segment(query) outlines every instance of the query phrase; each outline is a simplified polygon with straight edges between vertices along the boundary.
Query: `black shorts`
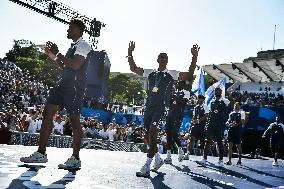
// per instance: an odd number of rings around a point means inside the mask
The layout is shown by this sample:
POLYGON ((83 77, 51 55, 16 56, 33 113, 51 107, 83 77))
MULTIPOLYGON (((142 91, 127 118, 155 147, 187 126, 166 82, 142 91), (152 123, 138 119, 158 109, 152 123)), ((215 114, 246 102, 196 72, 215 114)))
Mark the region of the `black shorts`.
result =
POLYGON ((181 126, 182 120, 181 121, 182 117, 176 117, 169 115, 168 117, 167 115, 166 125, 165 129, 167 133, 171 132, 172 136, 177 136, 179 132, 179 130, 181 126))
POLYGON ((228 133, 228 142, 231 143, 237 144, 241 144, 241 128, 229 128, 228 133))
POLYGON ((146 132, 150 132, 149 131, 151 127, 155 127, 160 128, 162 125, 162 123, 165 111, 165 107, 163 106, 156 106, 154 107, 146 107, 144 115, 144 125, 146 132))
POLYGON ((216 142, 221 141, 223 140, 224 136, 224 127, 217 125, 206 125, 206 139, 210 139, 216 141, 216 142))
POLYGON ((280 147, 281 142, 281 138, 277 137, 278 138, 270 138, 270 148, 273 149, 279 149, 280 147))
POLYGON ((52 88, 49 93, 49 96, 47 100, 47 104, 51 104, 60 106, 61 109, 65 108, 69 116, 70 115, 76 115, 80 114, 81 109, 83 104, 84 90, 82 89, 79 90, 74 88, 64 88, 62 87, 59 86, 52 88))
POLYGON ((197 125, 193 125, 190 127, 190 131, 189 132, 190 136, 193 136, 198 139, 203 139, 205 136, 205 124, 195 124, 197 125))

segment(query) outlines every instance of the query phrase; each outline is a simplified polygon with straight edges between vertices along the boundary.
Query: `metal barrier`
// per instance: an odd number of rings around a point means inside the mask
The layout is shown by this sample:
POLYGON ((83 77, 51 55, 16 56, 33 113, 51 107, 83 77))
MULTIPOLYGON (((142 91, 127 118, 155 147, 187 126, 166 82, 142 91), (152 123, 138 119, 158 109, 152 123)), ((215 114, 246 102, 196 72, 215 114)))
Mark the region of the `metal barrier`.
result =
MULTIPOLYGON (((83 138, 82 140, 82 144, 81 148, 92 149, 100 149, 114 151, 138 152, 146 152, 147 150, 147 144, 128 142, 118 141, 114 141, 98 140, 87 138, 83 138)), ((38 146, 39 142, 39 135, 38 133, 32 134, 25 132, 13 132, 9 144, 14 145, 36 146, 38 146)), ((51 135, 50 136, 48 140, 48 147, 68 148, 72 147, 73 139, 73 138, 69 136, 51 135)))

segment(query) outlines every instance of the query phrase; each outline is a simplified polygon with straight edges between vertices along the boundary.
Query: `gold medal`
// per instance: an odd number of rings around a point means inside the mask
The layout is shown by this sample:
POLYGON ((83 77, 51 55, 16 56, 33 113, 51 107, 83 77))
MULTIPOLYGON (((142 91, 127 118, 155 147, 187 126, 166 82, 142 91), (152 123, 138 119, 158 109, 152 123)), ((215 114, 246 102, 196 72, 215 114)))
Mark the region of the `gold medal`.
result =
POLYGON ((154 86, 156 87, 153 87, 152 92, 156 93, 157 91, 158 93, 158 87, 154 86))
POLYGON ((214 114, 215 112, 217 115, 218 111, 219 110, 214 110, 214 114))
POLYGON ((173 101, 173 104, 176 104, 176 101, 173 101))

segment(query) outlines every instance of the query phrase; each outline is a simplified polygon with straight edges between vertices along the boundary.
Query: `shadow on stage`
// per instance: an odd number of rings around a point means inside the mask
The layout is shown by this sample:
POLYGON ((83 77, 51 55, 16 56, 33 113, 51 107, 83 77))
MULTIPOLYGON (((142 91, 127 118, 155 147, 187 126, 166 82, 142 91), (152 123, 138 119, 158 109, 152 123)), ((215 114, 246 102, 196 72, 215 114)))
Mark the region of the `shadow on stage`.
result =
POLYGON ((39 170, 46 167, 47 166, 40 165, 36 165, 24 164, 22 165, 17 166, 20 167, 24 167, 28 168, 28 170, 20 175, 18 178, 12 180, 12 181, 8 187, 7 189, 14 189, 16 188, 31 189, 43 187, 46 188, 66 188, 65 186, 69 183, 75 180, 76 172, 80 169, 74 170, 68 170, 68 172, 65 176, 58 180, 54 182, 47 186, 43 186, 37 181, 31 181, 31 179, 37 175, 39 170))
MULTIPOLYGON (((183 173, 188 175, 194 180, 211 188, 216 188, 214 187, 219 186, 223 188, 231 189, 235 189, 236 188, 232 186, 232 183, 225 183, 216 179, 212 178, 196 173, 192 172, 188 167, 183 165, 183 168, 171 164, 171 166, 172 166, 179 171, 183 172, 183 173)), ((266 187, 270 188, 274 187, 271 185, 243 174, 224 168, 225 167, 217 168, 214 164, 210 163, 206 167, 199 165, 197 166, 206 168, 223 173, 223 174, 241 179, 244 179, 248 181, 266 188, 266 187)), ((265 175, 275 177, 279 178, 283 178, 260 171, 250 168, 250 171, 254 171, 258 173, 267 174, 265 175)), ((245 167, 248 168, 249 167, 243 166, 245 169, 245 167)), ((238 167, 242 167, 242 166, 238 166, 238 167)))
POLYGON ((150 177, 149 179, 150 179, 152 183, 154 188, 157 189, 169 189, 171 188, 164 184, 166 183, 162 182, 164 181, 164 177, 166 174, 167 173, 157 172, 159 171, 155 172, 156 173, 158 174, 154 177, 150 177))

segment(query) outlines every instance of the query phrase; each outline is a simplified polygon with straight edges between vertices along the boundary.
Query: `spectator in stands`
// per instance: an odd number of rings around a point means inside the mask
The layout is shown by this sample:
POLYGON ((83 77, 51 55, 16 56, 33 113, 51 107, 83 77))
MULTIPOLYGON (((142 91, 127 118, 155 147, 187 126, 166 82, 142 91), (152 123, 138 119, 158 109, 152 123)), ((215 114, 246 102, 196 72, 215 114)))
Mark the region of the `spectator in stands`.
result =
POLYGON ((38 116, 37 121, 37 128, 36 132, 39 133, 40 133, 41 128, 42 124, 42 116, 41 112, 38 116))
POLYGON ((52 132, 57 135, 63 135, 63 129, 65 122, 61 120, 61 116, 58 114, 56 117, 55 122, 54 120, 54 124, 53 131, 52 132))
POLYGON ((117 141, 125 141, 125 135, 124 128, 121 128, 118 124, 116 127, 116 133, 114 135, 114 140, 117 141))
POLYGON ((277 116, 275 119, 275 122, 271 124, 270 125, 265 132, 264 132, 262 137, 265 138, 268 134, 269 131, 270 133, 270 147, 274 160, 272 164, 274 166, 278 166, 278 161, 277 161, 279 153, 280 145, 283 139, 284 135, 284 126, 280 121, 280 117, 277 116))
POLYGON ((3 112, 0 112, 0 144, 9 144, 10 139, 11 135, 11 131, 9 131, 9 127, 8 129, 6 122, 3 121, 4 117, 4 116, 3 112))
POLYGON ((27 115, 28 114, 24 113, 21 118, 20 123, 20 125, 22 129, 22 131, 27 132, 28 131, 29 123, 27 120, 27 115))
POLYGON ((71 123, 69 118, 67 118, 63 127, 63 135, 73 136, 72 127, 71 123))
MULTIPOLYGON (((109 138, 109 132, 107 131, 108 127, 108 125, 107 124, 103 124, 103 130, 102 128, 99 132, 99 135, 102 140, 108 140, 109 138)), ((101 126, 101 123, 100 124, 101 126)))
POLYGON ((37 127, 37 119, 38 113, 34 110, 32 110, 31 113, 30 117, 28 117, 28 120, 27 118, 29 124, 28 131, 28 132, 32 134, 36 133, 37 127))
POLYGON ((136 143, 143 143, 143 139, 144 135, 143 136, 143 131, 142 127, 139 127, 135 128, 134 132, 132 134, 133 142, 136 143))
POLYGON ((113 127, 113 123, 110 123, 108 128, 107 131, 109 135, 109 139, 107 140, 114 141, 114 134, 115 132, 113 127))
POLYGON ((74 42, 69 49, 65 57, 59 53, 57 45, 48 41, 44 50, 48 57, 60 66, 63 70, 62 77, 58 85, 51 90, 43 113, 43 120, 38 151, 27 157, 22 157, 20 160, 27 163, 34 162, 40 162, 42 163, 47 162, 46 148, 49 136, 51 134, 53 126, 53 117, 61 108, 65 107, 68 113, 73 129, 73 154, 64 164, 60 164, 59 168, 73 169, 81 167, 81 161, 79 157, 79 153, 81 145, 81 140, 83 133, 80 123, 80 110, 83 103, 83 97, 86 85, 86 79, 87 57, 91 49, 90 45, 82 39, 83 32, 85 28, 85 24, 81 21, 75 19, 70 21, 69 28, 67 31, 67 38, 72 40, 74 42))

